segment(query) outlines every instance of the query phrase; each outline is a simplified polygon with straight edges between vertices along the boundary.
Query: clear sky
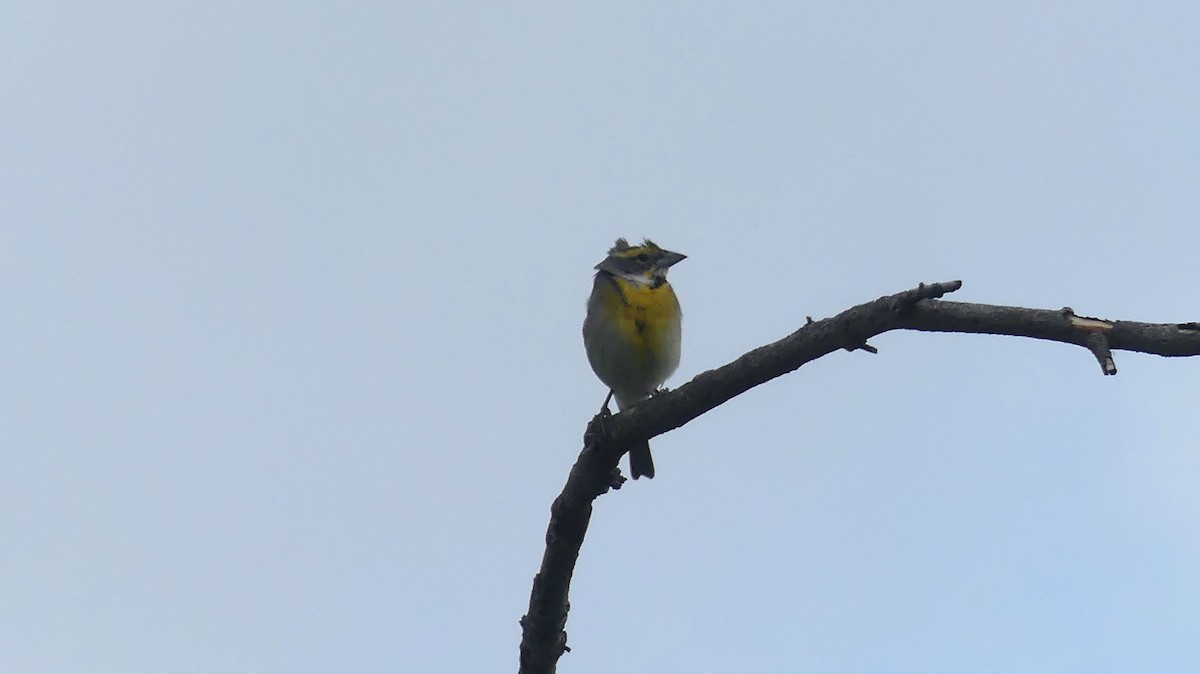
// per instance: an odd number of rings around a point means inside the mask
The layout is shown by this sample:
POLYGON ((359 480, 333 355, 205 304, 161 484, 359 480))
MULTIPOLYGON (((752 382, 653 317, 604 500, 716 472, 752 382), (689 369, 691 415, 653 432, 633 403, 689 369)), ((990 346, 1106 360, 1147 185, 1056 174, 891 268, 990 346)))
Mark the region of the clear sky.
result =
MULTIPOLYGON (((15 2, 0 17, 0 671, 115 673, 515 672, 520 618, 541 556, 548 510, 580 448, 582 430, 606 393, 585 363, 579 331, 593 267, 616 236, 649 237, 690 257, 671 272, 685 311, 681 383, 816 318, 926 281, 963 279, 958 300, 1076 310, 1083 315, 1168 322, 1200 319, 1196 269, 1200 242, 1200 11, 1194 3, 881 3, 15 2)), ((837 352, 653 441, 658 477, 599 499, 575 578, 563 672, 1184 672, 1200 663, 1200 361, 1117 353, 1118 376, 1106 378, 1086 350, 1013 338, 896 333, 874 339, 879 355, 837 352)))

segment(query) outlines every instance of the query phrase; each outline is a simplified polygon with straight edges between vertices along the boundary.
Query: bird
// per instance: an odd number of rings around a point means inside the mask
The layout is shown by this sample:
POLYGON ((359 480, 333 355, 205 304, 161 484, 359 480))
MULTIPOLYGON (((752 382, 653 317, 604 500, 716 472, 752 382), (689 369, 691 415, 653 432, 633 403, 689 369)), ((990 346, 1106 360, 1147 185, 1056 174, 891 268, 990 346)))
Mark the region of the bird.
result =
MULTIPOLYGON (((681 353, 681 310, 676 294, 667 280, 668 269, 687 257, 682 254, 663 249, 647 238, 641 245, 630 245, 626 239, 620 237, 608 252, 607 257, 594 267, 596 271, 582 331, 587 356, 593 372, 610 389, 609 396, 615 399, 619 410, 624 410, 652 396, 678 367, 681 353)), ((655 470, 648 441, 644 441, 629 450, 630 471, 633 478, 654 478, 655 470)), ((607 412, 607 396, 601 412, 607 412)))

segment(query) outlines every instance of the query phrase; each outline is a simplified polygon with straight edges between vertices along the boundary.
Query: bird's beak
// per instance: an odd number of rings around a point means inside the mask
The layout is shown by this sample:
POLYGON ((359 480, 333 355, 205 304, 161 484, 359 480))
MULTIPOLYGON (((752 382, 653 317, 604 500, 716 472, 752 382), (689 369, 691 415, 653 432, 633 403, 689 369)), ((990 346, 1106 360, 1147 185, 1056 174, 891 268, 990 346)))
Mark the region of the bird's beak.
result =
POLYGON ((666 269, 685 259, 686 255, 669 251, 663 251, 663 255, 658 261, 657 266, 662 269, 666 269))

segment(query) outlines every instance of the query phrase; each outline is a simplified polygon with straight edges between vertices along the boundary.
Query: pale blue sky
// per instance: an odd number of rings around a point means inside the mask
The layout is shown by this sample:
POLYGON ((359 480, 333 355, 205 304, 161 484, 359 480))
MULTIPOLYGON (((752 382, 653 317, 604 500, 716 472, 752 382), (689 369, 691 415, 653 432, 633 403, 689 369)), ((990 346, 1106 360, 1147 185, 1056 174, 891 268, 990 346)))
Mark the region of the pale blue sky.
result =
MULTIPOLYGON (((0 14, 0 299, 5 347, 0 362, 0 672, 514 672, 521 617, 542 551, 547 516, 604 390, 588 369, 578 334, 593 267, 616 236, 649 237, 690 257, 671 272, 685 312, 683 361, 675 385, 816 318, 923 281, 964 279, 958 300, 1075 310, 1104 317, 1171 322, 1200 319, 1196 274, 1200 235, 1200 12, 1193 3, 679 3, 10 2, 0 14)), ((1179 672, 1200 662, 1200 415, 1195 414, 1200 362, 1117 353, 1118 377, 1105 378, 1085 350, 1012 338, 904 333, 873 339, 881 354, 837 353, 756 390, 653 442, 659 476, 600 499, 576 574, 562 672, 1179 672)))

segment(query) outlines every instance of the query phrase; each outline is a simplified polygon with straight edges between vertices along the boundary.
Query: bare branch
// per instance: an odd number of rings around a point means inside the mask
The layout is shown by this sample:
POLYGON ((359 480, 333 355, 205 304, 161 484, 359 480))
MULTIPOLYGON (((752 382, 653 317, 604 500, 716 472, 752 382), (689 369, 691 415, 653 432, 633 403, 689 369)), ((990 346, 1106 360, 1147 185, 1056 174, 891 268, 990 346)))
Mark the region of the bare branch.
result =
POLYGON ((943 301, 923 303, 914 310, 904 327, 912 330, 947 332, 978 333, 1018 336, 1083 345, 1089 332, 1098 331, 1104 333, 1112 349, 1175 357, 1200 355, 1200 330, 1196 323, 1164 324, 1104 320, 1077 316, 1068 306, 1058 311, 943 301))
POLYGON ((1113 357, 1106 338, 1103 332, 1092 332, 1087 335, 1086 345, 1096 358, 1100 365, 1104 375, 1115 375, 1117 371, 1113 357))
POLYGON ((520 650, 521 674, 547 674, 555 671, 558 658, 568 650, 565 627, 568 610, 567 591, 596 497, 623 484, 616 463, 632 442, 651 438, 683 425, 741 393, 839 349, 877 351, 866 339, 897 329, 937 332, 979 333, 1017 336, 1068 343, 1090 350, 1107 376, 1117 374, 1112 349, 1170 356, 1200 356, 1200 323, 1156 324, 1105 320, 1079 316, 1071 309, 1047 310, 941 301, 941 297, 962 287, 959 281, 925 285, 854 307, 830 318, 814 322, 810 317, 802 328, 781 340, 759 348, 718 369, 705 372, 673 391, 655 396, 615 416, 597 415, 586 428, 584 449, 573 466, 564 489, 552 505, 542 565, 534 580, 528 613, 521 619, 523 634, 520 650))

